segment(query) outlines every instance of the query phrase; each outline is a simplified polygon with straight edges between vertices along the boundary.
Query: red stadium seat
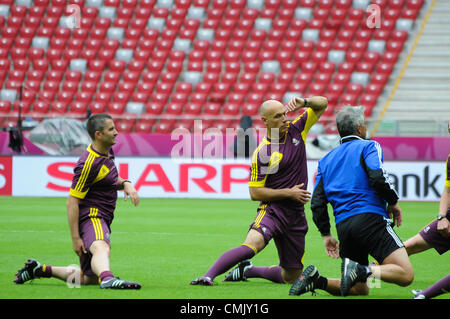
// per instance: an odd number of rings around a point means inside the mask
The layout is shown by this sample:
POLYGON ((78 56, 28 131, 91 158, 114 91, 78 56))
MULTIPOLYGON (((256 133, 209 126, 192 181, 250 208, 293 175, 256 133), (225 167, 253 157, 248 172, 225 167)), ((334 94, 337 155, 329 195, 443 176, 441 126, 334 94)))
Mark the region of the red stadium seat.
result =
POLYGON ((9 101, 4 100, 0 100, 0 114, 8 114, 11 110, 11 102, 9 101))
POLYGON ((293 58, 297 63, 301 64, 305 62, 309 61, 310 56, 311 54, 310 52, 306 52, 301 50, 297 50, 299 51, 294 52, 293 58))
POLYGON ((166 114, 179 115, 182 113, 183 106, 181 103, 171 102, 173 103, 168 103, 165 107, 165 112, 166 114))
POLYGON ((152 128, 152 124, 146 123, 142 123, 138 122, 134 129, 135 133, 151 133, 152 128))
POLYGON ((229 102, 230 103, 226 103, 223 107, 223 114, 226 115, 232 115, 234 116, 239 114, 239 111, 241 103, 237 104, 229 102))
POLYGON ((43 101, 35 101, 37 102, 33 103, 32 108, 33 113, 38 113, 45 114, 49 112, 50 106, 49 102, 43 101))
POLYGON ((375 63, 367 62, 360 62, 356 64, 355 70, 358 72, 371 73, 375 65, 375 63))
POLYGON ((235 82, 232 89, 233 92, 238 94, 242 94, 246 95, 249 91, 250 89, 250 85, 249 83, 245 83, 235 82))
POLYGON ((318 63, 316 62, 306 62, 301 64, 301 71, 304 73, 308 73, 313 74, 317 71, 317 67, 318 63))
POLYGON ((68 112, 69 111, 69 107, 68 103, 58 101, 54 101, 56 102, 51 103, 50 108, 51 112, 55 113, 59 113, 64 114, 68 112))
POLYGON ((376 67, 376 72, 381 74, 390 75, 392 72, 394 65, 389 63, 379 63, 376 67))
POLYGON ((424 0, 406 0, 406 7, 410 9, 420 9, 422 6, 424 2, 424 0))
POLYGON ((303 72, 295 75, 294 82, 295 83, 306 84, 310 84, 308 83, 312 82, 313 74, 311 73, 303 73, 303 72))
POLYGON ((94 114, 101 113, 105 113, 106 111, 106 103, 96 101, 89 103, 88 107, 91 111, 94 114))
POLYGON ((403 9, 402 9, 400 14, 401 18, 406 19, 416 20, 417 16, 418 16, 419 10, 417 9, 413 9, 405 8, 403 9))
MULTIPOLYGON (((318 51, 316 51, 311 54, 311 60, 312 62, 317 64, 318 63, 326 62, 328 59, 328 54, 327 50, 326 52, 318 51)), ((304 65, 303 63, 302 66, 304 65)))
POLYGON ((341 84, 333 83, 329 85, 328 84, 327 92, 331 95, 336 95, 338 96, 342 94, 345 88, 345 86, 341 84))
POLYGON ((258 114, 258 110, 260 105, 260 103, 248 102, 249 103, 245 103, 242 107, 242 114, 245 115, 254 116, 258 114))
POLYGON ((196 103, 190 102, 192 103, 187 104, 184 109, 184 113, 188 115, 197 115, 201 114, 202 108, 202 103, 196 103))
POLYGON ((386 51, 388 52, 399 53, 402 51, 403 47, 403 42, 397 41, 388 41, 386 44, 386 51))
POLYGON ((351 74, 347 73, 336 73, 333 79, 333 83, 338 84, 344 85, 345 86, 349 83, 351 74))
POLYGON ((270 82, 261 82, 259 83, 253 83, 251 86, 251 92, 261 94, 263 95, 266 94, 269 88, 269 85, 273 84, 273 82, 269 83, 270 82))
POLYGON ((359 95, 361 94, 363 90, 363 86, 361 84, 351 83, 346 86, 346 93, 348 94, 355 95, 359 95))
POLYGON ((330 83, 331 79, 331 74, 327 73, 318 73, 314 78, 314 83, 322 84, 324 85, 328 85, 330 83))
POLYGON ((69 105, 70 113, 74 114, 78 114, 85 115, 87 111, 87 103, 78 101, 74 101, 69 105))
POLYGON ((364 94, 360 96, 359 100, 359 104, 367 108, 372 108, 376 105, 378 96, 376 95, 364 94))
POLYGON ((171 132, 173 127, 173 122, 172 122, 165 120, 161 120, 161 121, 155 124, 153 130, 154 133, 167 134, 171 132))
POLYGON ((289 85, 289 91, 291 92, 295 92, 299 93, 303 95, 307 90, 309 83, 298 83, 294 82, 289 85))
POLYGON ((219 115, 221 110, 221 105, 218 103, 208 103, 204 106, 203 113, 203 114, 210 115, 219 115))
POLYGON ((383 87, 382 85, 373 83, 371 83, 367 85, 365 89, 365 93, 371 95, 378 96, 382 93, 383 87))
POLYGON ((389 8, 395 9, 399 9, 403 7, 405 2, 404 0, 388 0, 388 4, 389 8))
POLYGON ((340 98, 340 103, 344 105, 351 105, 353 106, 357 104, 358 96, 353 94, 343 94, 340 98))
POLYGON ((264 96, 264 95, 256 93, 251 93, 247 95, 247 104, 252 104, 259 105, 263 102, 264 96))
POLYGON ((316 83, 312 83, 309 87, 308 96, 310 96, 323 95, 325 91, 326 87, 324 84, 316 83))

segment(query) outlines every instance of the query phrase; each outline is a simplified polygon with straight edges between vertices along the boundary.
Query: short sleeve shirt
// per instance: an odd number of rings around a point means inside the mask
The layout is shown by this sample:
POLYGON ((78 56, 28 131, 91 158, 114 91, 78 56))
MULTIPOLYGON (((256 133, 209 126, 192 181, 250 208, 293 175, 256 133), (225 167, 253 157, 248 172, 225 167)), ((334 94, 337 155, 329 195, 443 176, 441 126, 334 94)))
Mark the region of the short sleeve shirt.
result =
MULTIPOLYGON (((304 190, 307 186, 308 178, 306 152, 305 146, 307 133, 313 125, 318 119, 314 112, 311 108, 307 108, 301 115, 291 122, 288 122, 288 129, 286 134, 279 140, 272 140, 267 137, 265 137, 253 153, 250 171, 249 187, 265 187, 274 189, 289 188, 304 183, 304 190)), ((283 214, 289 212, 304 212, 303 204, 287 199, 260 204, 268 204, 268 210, 270 209, 276 214, 283 214)))
POLYGON ((110 222, 112 221, 117 199, 117 190, 118 172, 114 160, 114 153, 111 148, 107 154, 103 154, 95 151, 90 144, 79 159, 74 169, 74 175, 70 191, 70 195, 80 199, 79 203, 80 213, 80 222, 89 217, 89 213, 95 212, 96 217, 103 218, 110 222))

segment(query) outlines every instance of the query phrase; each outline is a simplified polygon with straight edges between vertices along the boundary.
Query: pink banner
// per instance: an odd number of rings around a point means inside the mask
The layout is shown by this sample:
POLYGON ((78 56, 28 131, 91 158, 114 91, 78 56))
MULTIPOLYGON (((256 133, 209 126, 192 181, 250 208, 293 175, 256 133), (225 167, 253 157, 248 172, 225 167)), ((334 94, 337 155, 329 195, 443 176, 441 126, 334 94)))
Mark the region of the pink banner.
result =
POLYGON ((383 150, 384 160, 430 160, 445 161, 450 151, 450 137, 374 137, 373 139, 380 143, 383 150))
POLYGON ((175 152, 176 157, 182 154, 186 157, 194 158, 195 157, 223 157, 216 154, 220 154, 228 158, 233 157, 233 149, 234 135, 219 134, 216 138, 211 138, 206 135, 196 134, 177 135, 165 134, 146 134, 133 133, 129 134, 119 134, 116 140, 116 144, 113 148, 116 155, 121 156, 144 156, 167 157, 172 155, 172 150, 180 150, 175 152))
MULTIPOLYGON (((18 154, 18 153, 12 150, 9 146, 10 139, 9 136, 9 132, 0 132, 0 155, 13 155, 18 154)), ((24 144, 23 150, 22 154, 35 155, 45 155, 45 153, 40 149, 33 144, 30 140, 23 136, 24 144)))

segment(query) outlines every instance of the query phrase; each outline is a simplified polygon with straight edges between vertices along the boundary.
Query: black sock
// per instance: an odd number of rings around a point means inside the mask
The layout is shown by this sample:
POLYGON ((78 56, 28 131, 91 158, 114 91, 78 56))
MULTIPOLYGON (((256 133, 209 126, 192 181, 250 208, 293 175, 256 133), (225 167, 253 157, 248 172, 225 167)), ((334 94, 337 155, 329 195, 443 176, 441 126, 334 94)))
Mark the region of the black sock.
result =
POLYGON ((328 284, 328 282, 327 278, 320 276, 319 277, 316 282, 316 287, 314 288, 325 290, 328 284))

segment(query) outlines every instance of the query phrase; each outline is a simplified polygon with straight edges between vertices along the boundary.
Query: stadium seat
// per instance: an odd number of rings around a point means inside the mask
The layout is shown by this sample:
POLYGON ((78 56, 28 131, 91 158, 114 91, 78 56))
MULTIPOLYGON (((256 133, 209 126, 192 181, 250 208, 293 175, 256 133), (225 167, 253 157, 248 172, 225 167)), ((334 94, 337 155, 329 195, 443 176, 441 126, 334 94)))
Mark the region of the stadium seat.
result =
POLYGON ((340 103, 344 105, 352 105, 352 106, 356 105, 358 100, 358 96, 353 94, 346 94, 348 93, 344 94, 340 97, 340 103))
POLYGON ((254 116, 258 114, 258 110, 260 105, 260 103, 248 102, 249 103, 245 103, 242 107, 242 109, 241 111, 243 115, 254 116))
POLYGON ((167 134, 171 132, 174 124, 174 122, 167 120, 159 120, 161 121, 155 124, 154 123, 153 132, 156 133, 163 134, 167 134))
POLYGON ((231 102, 227 102, 223 107, 223 114, 225 115, 229 115, 236 116, 239 114, 240 108, 241 103, 237 104, 231 102))
MULTIPOLYGON (((330 103, 336 105, 342 87, 358 84, 365 86, 364 95, 375 96, 380 93, 372 85, 384 87, 407 38, 411 25, 423 4, 423 0, 270 0, 266 1, 258 0, 70 0, 81 7, 80 28, 72 29, 67 25, 69 19, 62 0, 36 0, 34 4, 27 0, 7 0, 0 11, 0 25, 3 31, 0 41, 0 86, 15 90, 24 82, 39 93, 27 97, 31 106, 38 99, 54 99, 54 103, 68 105, 74 101, 86 103, 97 111, 115 102, 123 104, 136 103, 154 114, 153 120, 170 108, 168 103, 183 104, 185 114, 189 105, 193 104, 192 114, 200 116, 206 110, 195 108, 212 102, 221 105, 218 115, 227 113, 231 116, 242 115, 242 109, 236 114, 236 105, 259 105, 265 98, 281 98, 291 92, 306 94, 323 92, 330 95, 330 103), (369 30, 364 22, 365 10, 370 2, 382 6, 382 29, 369 30), (148 106, 152 104, 159 106, 152 111, 148 106), (217 89, 224 84, 228 90, 217 89)), ((154 123, 149 123, 142 130, 148 132, 154 123)), ((256 115, 251 107, 247 112, 256 115)))
POLYGON ((5 115, 11 112, 11 101, 4 100, 0 100, 0 114, 5 115))

